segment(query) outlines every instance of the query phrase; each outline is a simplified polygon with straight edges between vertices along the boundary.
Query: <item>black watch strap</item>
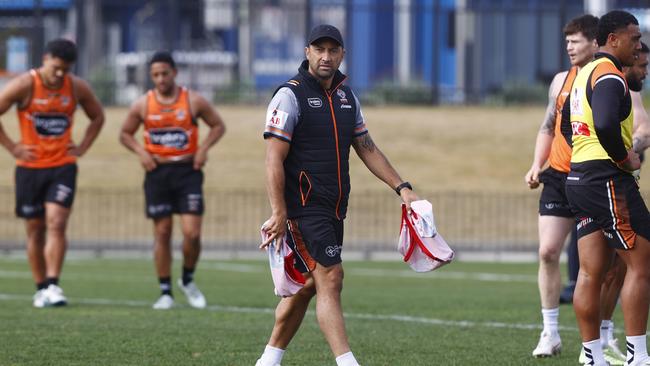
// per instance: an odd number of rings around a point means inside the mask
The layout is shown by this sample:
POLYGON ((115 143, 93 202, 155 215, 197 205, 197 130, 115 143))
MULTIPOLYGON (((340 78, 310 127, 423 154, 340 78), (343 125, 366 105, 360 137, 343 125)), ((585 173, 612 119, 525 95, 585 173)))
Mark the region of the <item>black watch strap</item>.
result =
POLYGON ((405 188, 408 188, 409 190, 413 190, 413 189, 410 183, 406 181, 398 185, 395 189, 395 191, 399 197, 401 194, 401 190, 405 188))

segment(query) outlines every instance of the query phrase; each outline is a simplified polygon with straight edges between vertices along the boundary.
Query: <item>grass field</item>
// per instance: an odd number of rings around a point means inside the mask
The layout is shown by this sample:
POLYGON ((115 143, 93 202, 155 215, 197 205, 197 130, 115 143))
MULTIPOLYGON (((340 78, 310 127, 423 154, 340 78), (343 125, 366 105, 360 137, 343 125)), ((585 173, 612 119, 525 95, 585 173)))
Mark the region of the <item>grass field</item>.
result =
MULTIPOLYGON (((25 259, 0 258, 0 365, 207 365, 252 366, 263 348, 272 327, 273 311, 278 299, 273 295, 267 264, 260 261, 202 261, 196 279, 208 299, 209 308, 204 311, 189 308, 177 290, 175 298, 182 305, 169 311, 154 311, 149 308, 158 294, 151 261, 144 259, 69 259, 65 266, 62 283, 70 302, 69 307, 54 309, 35 309, 30 306, 33 286, 25 259)), ((572 307, 563 305, 560 316, 564 351, 558 358, 535 360, 529 355, 537 341, 541 323, 536 283, 536 264, 454 263, 433 273, 417 274, 400 262, 345 262, 346 276, 343 301, 352 348, 363 366, 396 365, 420 366, 442 365, 576 365, 580 344, 572 307)), ((334 365, 334 361, 316 323, 313 307, 285 356, 283 366, 334 365)), ((622 323, 617 310, 616 322, 620 329, 622 323)))

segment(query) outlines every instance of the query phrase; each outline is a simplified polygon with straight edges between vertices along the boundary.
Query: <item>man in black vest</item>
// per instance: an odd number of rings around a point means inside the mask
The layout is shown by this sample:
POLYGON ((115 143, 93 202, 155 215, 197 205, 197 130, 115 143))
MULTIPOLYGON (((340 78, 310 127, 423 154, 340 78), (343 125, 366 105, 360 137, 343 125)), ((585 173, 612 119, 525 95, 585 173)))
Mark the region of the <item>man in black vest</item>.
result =
POLYGON ((265 249, 271 242, 288 234, 289 243, 296 255, 296 268, 307 275, 306 286, 292 297, 283 298, 277 306, 275 324, 267 347, 255 366, 279 366, 286 348, 298 329, 312 297, 318 293, 316 310, 318 322, 339 366, 358 366, 347 339, 340 301, 343 273, 340 256, 343 243, 343 226, 350 188, 349 167, 349 154, 351 145, 371 172, 395 190, 407 207, 413 201, 418 199, 409 183, 402 180, 399 175, 373 141, 366 128, 358 100, 350 88, 342 83, 347 79, 338 69, 345 55, 343 39, 338 29, 330 25, 319 25, 311 31, 305 51, 307 60, 303 61, 298 74, 278 88, 268 108, 265 127, 267 191, 273 214, 264 226, 269 239, 260 246, 265 249))

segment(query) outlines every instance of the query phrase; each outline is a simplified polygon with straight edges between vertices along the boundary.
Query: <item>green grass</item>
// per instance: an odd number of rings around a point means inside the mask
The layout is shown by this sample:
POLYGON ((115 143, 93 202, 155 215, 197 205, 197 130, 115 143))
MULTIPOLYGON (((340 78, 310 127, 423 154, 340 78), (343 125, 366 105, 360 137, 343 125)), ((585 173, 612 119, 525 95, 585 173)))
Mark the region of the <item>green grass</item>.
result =
MULTIPOLYGON (((204 311, 189 308, 177 289, 175 296, 180 306, 169 311, 153 311, 150 307, 157 296, 157 285, 151 261, 142 259, 68 259, 61 282, 71 303, 68 307, 53 309, 35 309, 31 307, 31 296, 34 290, 26 260, 0 257, 0 365, 253 365, 265 345, 273 323, 273 310, 278 300, 273 294, 266 263, 261 261, 202 261, 197 274, 197 282, 208 299, 209 309, 204 311)), ((414 274, 402 263, 372 262, 345 262, 346 275, 343 298, 346 323, 352 348, 362 365, 576 365, 580 344, 572 307, 562 306, 560 319, 565 353, 554 359, 536 360, 529 355, 538 340, 540 317, 535 264, 473 263, 458 262, 428 274, 414 274), (486 274, 504 275, 496 280, 476 280, 486 274)), ((282 365, 334 365, 334 360, 316 322, 312 307, 286 354, 282 365)), ((617 326, 623 325, 617 310, 617 326)))

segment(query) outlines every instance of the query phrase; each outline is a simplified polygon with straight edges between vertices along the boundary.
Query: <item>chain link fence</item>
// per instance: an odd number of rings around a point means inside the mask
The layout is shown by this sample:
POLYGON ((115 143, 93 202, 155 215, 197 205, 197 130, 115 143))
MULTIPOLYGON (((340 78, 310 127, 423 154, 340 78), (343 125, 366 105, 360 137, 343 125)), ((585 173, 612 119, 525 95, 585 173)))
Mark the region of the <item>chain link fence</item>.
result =
MULTIPOLYGON (((438 228, 447 241, 457 250, 496 251, 534 251, 537 246, 537 214, 538 198, 537 193, 444 192, 417 192, 432 202, 438 228)), ((68 228, 68 236, 71 249, 90 250, 98 252, 114 250, 150 250, 152 246, 153 231, 151 222, 145 218, 143 192, 138 189, 104 189, 82 188, 78 190, 68 228)), ((206 208, 203 226, 203 243, 205 251, 223 251, 232 253, 256 251, 260 241, 259 229, 262 222, 267 219, 270 213, 266 192, 262 190, 205 190, 206 208)), ((345 224, 345 251, 363 252, 372 257, 372 252, 395 251, 399 229, 401 211, 399 198, 389 191, 366 191, 352 190, 348 214, 345 224)), ((16 250, 24 247, 25 231, 22 220, 15 217, 13 204, 14 196, 13 188, 3 186, 0 190, 0 201, 8 203, 0 207, 0 250, 16 250)), ((174 234, 175 242, 180 242, 180 231, 177 225, 174 234)))

